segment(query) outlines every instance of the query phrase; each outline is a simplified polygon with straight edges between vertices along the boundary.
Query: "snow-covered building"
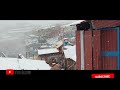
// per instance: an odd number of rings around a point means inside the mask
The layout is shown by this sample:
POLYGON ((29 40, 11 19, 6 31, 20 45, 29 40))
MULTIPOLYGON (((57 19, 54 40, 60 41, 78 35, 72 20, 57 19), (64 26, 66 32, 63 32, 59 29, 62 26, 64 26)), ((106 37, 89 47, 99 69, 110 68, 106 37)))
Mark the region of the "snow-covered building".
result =
POLYGON ((86 20, 78 20, 74 22, 66 25, 61 26, 63 27, 63 28, 75 25, 79 24, 84 21, 86 20))
POLYGON ((75 62, 76 60, 76 45, 72 46, 64 46, 64 52, 65 58, 69 58, 74 60, 75 62))
POLYGON ((51 67, 44 61, 37 60, 25 59, 11 58, 6 58, 0 57, 0 70, 12 69, 17 70, 50 70, 51 67))
POLYGON ((55 58, 53 57, 58 57, 60 54, 58 49, 56 48, 48 48, 46 49, 39 49, 38 52, 38 58, 43 60, 47 60, 52 57, 55 58))
POLYGON ((58 53, 59 51, 55 48, 50 48, 48 49, 42 49, 38 50, 38 54, 41 55, 45 54, 58 53))
POLYGON ((76 45, 72 46, 64 46, 64 54, 67 66, 67 70, 76 70, 76 45))

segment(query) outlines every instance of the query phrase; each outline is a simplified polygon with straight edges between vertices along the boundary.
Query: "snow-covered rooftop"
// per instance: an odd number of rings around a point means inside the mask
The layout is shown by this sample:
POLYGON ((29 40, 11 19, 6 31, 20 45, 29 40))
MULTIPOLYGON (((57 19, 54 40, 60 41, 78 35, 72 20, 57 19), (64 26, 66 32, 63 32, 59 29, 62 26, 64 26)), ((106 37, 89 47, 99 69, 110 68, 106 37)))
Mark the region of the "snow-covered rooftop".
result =
POLYGON ((0 57, 0 70, 12 69, 17 70, 23 70, 21 69, 28 70, 50 70, 51 67, 44 61, 37 60, 25 59, 10 58, 6 58, 0 57))
POLYGON ((61 40, 57 42, 53 47, 58 48, 62 45, 63 45, 63 41, 61 40))
POLYGON ((51 67, 44 61, 42 60, 43 61, 37 60, 20 60, 19 64, 20 62, 20 66, 22 69, 29 70, 50 70, 51 67))
POLYGON ((59 52, 57 48, 49 48, 47 49, 39 49, 38 51, 38 55, 48 54, 53 53, 58 53, 59 52))
POLYGON ((72 46, 65 46, 63 47, 67 49, 65 50, 64 51, 65 57, 67 58, 74 59, 72 60, 76 61, 76 45, 72 46))
POLYGON ((39 48, 50 48, 52 46, 45 45, 43 45, 39 48))
POLYGON ((79 20, 77 21, 76 21, 72 23, 65 25, 62 26, 65 27, 73 25, 79 24, 84 21, 86 20, 79 20))

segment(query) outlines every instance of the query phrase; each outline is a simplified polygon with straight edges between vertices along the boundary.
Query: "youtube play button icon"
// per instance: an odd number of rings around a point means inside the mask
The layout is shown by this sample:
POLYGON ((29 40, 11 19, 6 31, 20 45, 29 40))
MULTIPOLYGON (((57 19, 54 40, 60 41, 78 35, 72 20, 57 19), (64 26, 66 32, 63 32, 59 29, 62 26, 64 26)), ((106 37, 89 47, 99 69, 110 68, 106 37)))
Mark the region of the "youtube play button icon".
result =
POLYGON ((6 71, 6 75, 14 75, 14 70, 12 69, 7 69, 6 71))

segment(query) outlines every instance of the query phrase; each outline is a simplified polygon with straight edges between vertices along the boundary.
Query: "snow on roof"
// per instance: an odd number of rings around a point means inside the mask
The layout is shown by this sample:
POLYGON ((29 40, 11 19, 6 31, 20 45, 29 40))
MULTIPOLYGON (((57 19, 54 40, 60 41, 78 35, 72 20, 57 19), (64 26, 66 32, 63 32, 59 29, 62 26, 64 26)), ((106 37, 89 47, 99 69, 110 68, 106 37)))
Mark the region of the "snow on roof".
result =
POLYGON ((74 59, 72 60, 76 61, 76 45, 72 46, 65 46, 63 47, 67 49, 68 50, 64 50, 65 57, 67 58, 74 59))
POLYGON ((76 21, 72 23, 62 26, 65 27, 73 25, 79 24, 84 21, 86 20, 79 20, 77 21, 76 21))
POLYGON ((38 51, 38 55, 48 54, 53 53, 58 53, 59 51, 55 48, 49 48, 47 49, 39 49, 38 51))
POLYGON ((21 69, 30 70, 50 70, 51 67, 44 61, 36 60, 20 60, 20 63, 19 61, 21 69))
POLYGON ((17 70, 23 70, 21 69, 28 70, 50 70, 51 67, 44 61, 37 60, 25 59, 10 58, 1 58, 0 56, 0 70, 12 69, 17 70))
POLYGON ((52 46, 44 45, 43 45, 39 48, 48 48, 52 46))
POLYGON ((19 70, 20 69, 19 66, 18 60, 15 58, 1 58, 0 56, 0 70, 4 70, 9 69, 19 70))
POLYGON ((52 47, 59 48, 62 44, 63 46, 63 41, 62 40, 58 42, 52 47))

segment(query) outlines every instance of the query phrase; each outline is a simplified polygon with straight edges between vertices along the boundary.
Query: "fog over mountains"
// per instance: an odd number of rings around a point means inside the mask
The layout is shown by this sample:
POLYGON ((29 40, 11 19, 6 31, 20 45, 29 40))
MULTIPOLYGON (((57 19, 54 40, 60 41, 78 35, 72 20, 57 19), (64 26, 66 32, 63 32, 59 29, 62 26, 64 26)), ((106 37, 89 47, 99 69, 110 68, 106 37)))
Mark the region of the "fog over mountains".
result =
POLYGON ((16 55, 16 58, 18 54, 21 53, 25 55, 25 44, 24 40, 25 32, 29 32, 36 29, 37 28, 42 28, 56 25, 57 24, 68 24, 73 22, 77 20, 0 20, 0 52, 4 52, 7 55, 11 57, 15 57, 16 55))

